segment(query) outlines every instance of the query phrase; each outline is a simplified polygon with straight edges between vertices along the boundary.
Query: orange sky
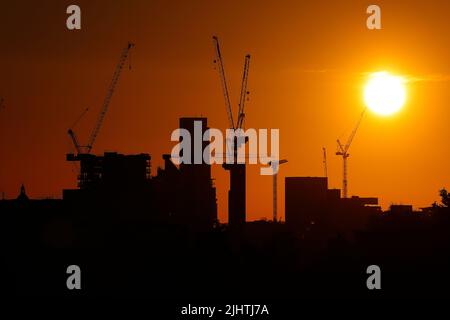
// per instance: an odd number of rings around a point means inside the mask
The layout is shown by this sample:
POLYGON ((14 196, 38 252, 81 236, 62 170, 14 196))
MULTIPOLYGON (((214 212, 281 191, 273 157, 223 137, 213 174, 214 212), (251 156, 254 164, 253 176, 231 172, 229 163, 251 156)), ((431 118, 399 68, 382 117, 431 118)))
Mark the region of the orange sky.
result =
MULTIPOLYGON (((382 11, 382 31, 368 31, 365 26, 367 1, 246 1, 94 1, 75 1, 82 9, 82 31, 68 31, 65 26, 66 8, 72 1, 30 1, 30 3, 1 4, 0 14, 1 58, 0 96, 4 97, 6 108, 0 111, 0 189, 9 197, 15 197, 22 181, 32 197, 61 196, 61 189, 75 186, 76 176, 70 163, 65 162, 65 153, 72 148, 66 131, 86 106, 91 109, 76 128, 80 140, 86 141, 95 121, 120 52, 129 39, 137 45, 131 55, 132 70, 124 70, 93 151, 98 154, 106 150, 127 153, 149 152, 152 156, 152 173, 163 163, 160 155, 171 151, 170 133, 177 127, 180 116, 207 116, 211 127, 226 129, 227 119, 218 75, 213 64, 214 55, 211 37, 215 33, 220 37, 233 103, 237 104, 244 54, 252 54, 249 80, 250 100, 246 106, 246 126, 256 128, 280 128, 280 155, 290 161, 279 170, 279 198, 284 199, 284 176, 318 176, 322 174, 322 146, 327 146, 330 186, 341 188, 341 159, 334 155, 336 138, 346 139, 363 108, 362 89, 367 72, 382 70, 408 76, 414 80, 407 84, 407 103, 399 113, 390 117, 381 117, 372 113, 366 114, 350 150, 349 169, 349 193, 364 196, 378 196, 384 208, 393 203, 413 203, 416 207, 427 206, 437 199, 438 189, 450 185, 448 133, 450 90, 450 22, 448 18, 449 1, 376 1, 382 11)), ((248 219, 271 217, 272 177, 259 175, 259 166, 248 166, 248 219)), ((213 172, 218 190, 219 219, 226 221, 227 173, 219 166, 214 166, 213 172)), ((283 200, 278 211, 284 212, 283 200)))

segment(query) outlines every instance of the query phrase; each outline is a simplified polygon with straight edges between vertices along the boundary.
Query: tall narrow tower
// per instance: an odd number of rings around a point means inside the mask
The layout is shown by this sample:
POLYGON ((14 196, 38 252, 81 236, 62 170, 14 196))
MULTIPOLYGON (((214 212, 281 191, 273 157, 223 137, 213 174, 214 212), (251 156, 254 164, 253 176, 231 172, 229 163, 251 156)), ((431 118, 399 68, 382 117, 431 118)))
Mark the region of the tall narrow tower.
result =
MULTIPOLYGON (((235 159, 235 164, 230 164, 224 163, 222 167, 230 172, 230 188, 228 192, 228 222, 230 227, 234 227, 243 225, 246 221, 246 164, 244 163, 242 164, 236 163, 236 156, 235 159)), ((237 154, 236 146, 234 154, 237 154)), ((235 147, 237 144, 235 140, 235 147)))
MULTIPOLYGON (((223 164, 223 168, 230 172, 230 189, 228 193, 228 208, 229 226, 235 228, 245 224, 246 218, 246 170, 245 163, 237 163, 237 154, 240 147, 240 142, 245 144, 248 140, 246 137, 243 141, 235 136, 233 146, 233 150, 227 150, 227 152, 233 152, 234 163, 227 163, 223 164)), ((214 61, 217 65, 220 77, 230 129, 243 129, 245 116, 244 110, 245 106, 245 102, 249 93, 247 90, 248 76, 250 60, 250 54, 245 56, 240 98, 239 100, 237 120, 235 125, 230 98, 223 60, 218 39, 215 35, 213 41, 216 57, 214 61)))
POLYGON ((338 148, 336 155, 342 156, 343 162, 343 183, 342 187, 343 191, 343 198, 347 198, 348 196, 348 188, 347 167, 347 160, 350 155, 348 152, 354 137, 360 125, 362 119, 366 110, 366 107, 361 114, 361 115, 357 123, 357 124, 349 137, 345 145, 342 144, 338 138, 337 142, 338 148))

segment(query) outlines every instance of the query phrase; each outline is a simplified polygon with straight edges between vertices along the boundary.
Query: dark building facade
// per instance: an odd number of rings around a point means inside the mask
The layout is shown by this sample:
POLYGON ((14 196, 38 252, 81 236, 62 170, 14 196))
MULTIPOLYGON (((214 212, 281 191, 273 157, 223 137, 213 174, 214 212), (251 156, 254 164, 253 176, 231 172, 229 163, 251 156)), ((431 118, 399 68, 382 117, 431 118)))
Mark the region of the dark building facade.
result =
POLYGON ((126 155, 113 152, 105 152, 103 156, 99 156, 91 154, 68 154, 66 157, 67 161, 74 162, 78 162, 80 170, 78 177, 78 187, 81 189, 90 189, 102 187, 116 187, 120 188, 141 186, 150 180, 150 155, 145 153, 133 155, 126 155))
POLYGON ((285 215, 286 223, 290 225, 294 225, 302 229, 318 222, 323 219, 326 211, 327 197, 328 187, 327 178, 317 177, 285 177, 285 215))
MULTIPOLYGON (((200 227, 212 226, 217 220, 217 212, 216 191, 211 174, 211 165, 203 162, 203 152, 210 142, 202 139, 201 152, 202 157, 200 164, 196 164, 194 160, 195 148, 201 149, 195 145, 195 139, 197 134, 203 138, 205 133, 208 129, 207 118, 199 117, 185 117, 180 119, 179 124, 180 129, 185 129, 191 134, 191 164, 180 164, 179 169, 179 181, 178 185, 182 188, 178 189, 179 196, 182 200, 184 215, 188 220, 185 222, 194 221, 200 227), (202 127, 198 127, 199 122, 202 127), (197 123, 197 130, 195 125, 197 123)), ((173 177, 175 168, 166 155, 165 161, 166 171, 168 168, 173 177)))
POLYGON ((236 163, 232 164, 223 164, 224 169, 228 170, 230 175, 230 188, 228 192, 228 223, 230 227, 242 227, 246 222, 246 164, 239 164, 236 163))
POLYGON ((285 182, 285 208, 286 224, 301 233, 307 232, 314 229, 319 230, 324 235, 332 236, 338 234, 351 236, 353 232, 364 229, 372 215, 381 213, 377 198, 365 198, 354 196, 350 198, 340 198, 340 189, 328 189, 328 182, 326 177, 286 177, 285 182))
POLYGON ((388 213, 389 214, 397 216, 407 216, 413 214, 413 206, 411 205, 391 205, 389 210, 388 213))

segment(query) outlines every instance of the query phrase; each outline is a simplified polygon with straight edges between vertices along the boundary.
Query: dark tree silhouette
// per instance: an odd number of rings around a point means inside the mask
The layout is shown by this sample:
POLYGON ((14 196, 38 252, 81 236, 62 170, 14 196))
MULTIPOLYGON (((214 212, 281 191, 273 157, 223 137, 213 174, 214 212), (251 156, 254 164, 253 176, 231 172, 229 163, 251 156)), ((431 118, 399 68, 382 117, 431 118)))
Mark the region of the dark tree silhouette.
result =
POLYGON ((450 195, 445 188, 443 189, 441 189, 440 192, 442 206, 448 208, 450 207, 450 195))

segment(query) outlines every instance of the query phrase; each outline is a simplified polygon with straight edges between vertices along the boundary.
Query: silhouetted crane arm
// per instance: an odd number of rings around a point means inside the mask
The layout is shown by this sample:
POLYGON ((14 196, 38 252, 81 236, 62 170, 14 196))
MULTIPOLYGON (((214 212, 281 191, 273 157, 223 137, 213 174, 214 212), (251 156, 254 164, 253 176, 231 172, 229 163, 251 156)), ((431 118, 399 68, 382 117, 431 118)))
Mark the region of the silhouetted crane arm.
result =
POLYGON ((69 129, 68 132, 69 136, 70 136, 74 146, 77 152, 77 154, 80 154, 81 152, 81 148, 79 144, 76 136, 74 131, 71 129, 69 129))
POLYGON ((85 115, 88 112, 89 108, 86 108, 75 121, 72 125, 71 128, 71 129, 75 128, 75 127, 79 122, 85 115))
POLYGON ((128 43, 126 47, 123 50, 118 63, 115 70, 111 83, 109 87, 106 95, 99 115, 94 128, 91 134, 86 147, 87 149, 87 153, 91 153, 90 152, 96 139, 105 117, 109 105, 117 83, 119 78, 130 49, 134 46, 132 43, 128 43))
POLYGON ((239 129, 242 128, 244 119, 245 117, 244 109, 246 98, 249 92, 248 92, 247 88, 250 59, 250 55, 246 55, 245 58, 243 74, 241 88, 240 98, 239 102, 238 117, 237 126, 235 126, 239 129))
POLYGON ((70 137, 77 152, 77 153, 81 153, 82 146, 79 145, 77 138, 75 134, 74 130, 73 130, 78 123, 83 117, 87 112, 90 109, 86 108, 80 115, 68 130, 68 133, 70 137))
MULTIPOLYGON (((345 146, 343 149, 343 152, 346 153, 347 153, 348 150, 358 129, 359 127, 366 110, 366 107, 361 114, 361 115, 357 123, 357 124, 349 137, 345 146)), ((338 143, 342 149, 342 147, 338 139, 338 143)))
POLYGON ((228 88, 225 73, 225 71, 221 54, 219 41, 217 37, 213 35, 213 41, 215 50, 216 58, 215 62, 217 63, 219 71, 223 92, 226 108, 229 124, 230 128, 235 129, 234 122, 230 100, 228 88))
POLYGON ((344 154, 344 147, 340 141, 341 140, 337 139, 338 151, 337 150, 336 155, 340 155, 344 154))

